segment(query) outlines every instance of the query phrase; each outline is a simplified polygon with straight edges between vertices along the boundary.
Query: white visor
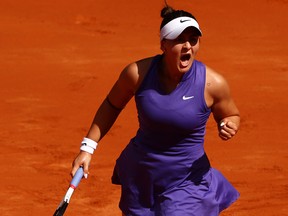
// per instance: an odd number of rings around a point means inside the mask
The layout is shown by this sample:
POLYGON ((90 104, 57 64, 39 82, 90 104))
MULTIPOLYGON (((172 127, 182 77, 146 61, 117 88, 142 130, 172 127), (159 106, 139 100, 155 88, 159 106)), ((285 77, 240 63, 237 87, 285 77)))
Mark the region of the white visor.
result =
POLYGON ((166 39, 173 40, 177 38, 185 29, 189 27, 193 27, 196 28, 199 32, 201 37, 202 35, 202 33, 199 26, 198 22, 194 19, 190 17, 185 16, 183 17, 179 17, 174 19, 169 22, 164 26, 162 28, 160 32, 160 38, 161 42, 164 38, 166 39))

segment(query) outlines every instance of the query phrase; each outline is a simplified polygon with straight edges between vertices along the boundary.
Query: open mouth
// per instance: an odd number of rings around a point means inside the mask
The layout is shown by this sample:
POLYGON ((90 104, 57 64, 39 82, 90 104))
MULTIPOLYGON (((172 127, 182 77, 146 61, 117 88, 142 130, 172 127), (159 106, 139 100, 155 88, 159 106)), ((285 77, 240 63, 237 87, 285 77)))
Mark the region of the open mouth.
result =
POLYGON ((189 54, 182 54, 180 58, 181 66, 184 67, 188 66, 189 65, 189 61, 191 57, 191 55, 189 54))

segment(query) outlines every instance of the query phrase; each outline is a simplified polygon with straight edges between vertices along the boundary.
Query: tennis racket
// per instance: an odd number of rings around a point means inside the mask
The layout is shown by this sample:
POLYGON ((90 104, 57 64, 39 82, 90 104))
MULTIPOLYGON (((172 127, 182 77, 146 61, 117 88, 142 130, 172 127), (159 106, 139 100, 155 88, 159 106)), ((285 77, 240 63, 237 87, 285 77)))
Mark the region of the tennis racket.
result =
POLYGON ((70 183, 70 185, 63 199, 60 203, 60 204, 53 215, 54 216, 63 216, 67 208, 70 201, 72 195, 74 191, 80 182, 83 176, 84 172, 82 167, 80 167, 75 174, 70 183))

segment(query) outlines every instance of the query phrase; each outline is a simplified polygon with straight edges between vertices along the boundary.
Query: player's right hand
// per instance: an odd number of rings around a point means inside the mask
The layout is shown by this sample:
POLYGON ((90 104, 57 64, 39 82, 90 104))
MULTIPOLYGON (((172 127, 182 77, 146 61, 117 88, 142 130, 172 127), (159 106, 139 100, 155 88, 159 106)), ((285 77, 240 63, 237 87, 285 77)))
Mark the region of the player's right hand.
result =
POLYGON ((84 151, 80 151, 80 152, 74 160, 72 164, 71 176, 73 177, 80 166, 82 166, 84 171, 84 178, 88 178, 89 172, 89 167, 92 156, 90 153, 84 151))

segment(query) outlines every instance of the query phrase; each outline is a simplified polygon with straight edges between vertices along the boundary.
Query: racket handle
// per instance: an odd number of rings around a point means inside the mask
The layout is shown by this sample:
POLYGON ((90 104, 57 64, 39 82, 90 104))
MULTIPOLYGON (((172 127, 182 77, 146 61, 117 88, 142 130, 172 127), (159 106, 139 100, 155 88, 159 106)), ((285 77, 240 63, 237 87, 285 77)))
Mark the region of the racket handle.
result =
POLYGON ((82 167, 79 167, 79 168, 76 172, 70 183, 70 187, 73 187, 75 189, 77 187, 81 180, 84 174, 84 171, 82 167))

